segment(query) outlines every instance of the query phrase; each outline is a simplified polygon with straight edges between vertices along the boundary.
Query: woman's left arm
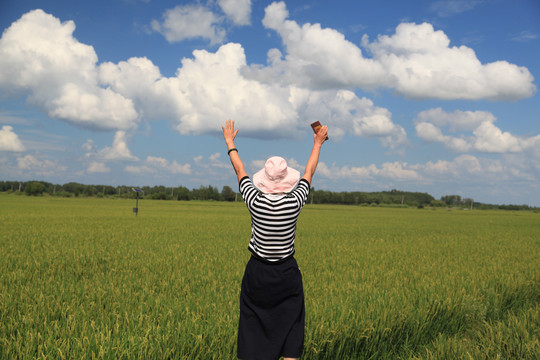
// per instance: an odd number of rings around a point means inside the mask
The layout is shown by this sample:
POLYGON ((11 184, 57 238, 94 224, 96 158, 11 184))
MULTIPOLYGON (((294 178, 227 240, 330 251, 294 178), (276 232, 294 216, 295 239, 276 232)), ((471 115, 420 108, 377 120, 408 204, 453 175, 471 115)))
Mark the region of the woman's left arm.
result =
POLYGON ((228 149, 230 160, 237 175, 238 181, 240 181, 243 177, 248 176, 244 168, 244 165, 239 155, 234 143, 234 140, 239 130, 234 130, 234 121, 229 119, 226 122, 225 126, 222 126, 224 138, 228 149))

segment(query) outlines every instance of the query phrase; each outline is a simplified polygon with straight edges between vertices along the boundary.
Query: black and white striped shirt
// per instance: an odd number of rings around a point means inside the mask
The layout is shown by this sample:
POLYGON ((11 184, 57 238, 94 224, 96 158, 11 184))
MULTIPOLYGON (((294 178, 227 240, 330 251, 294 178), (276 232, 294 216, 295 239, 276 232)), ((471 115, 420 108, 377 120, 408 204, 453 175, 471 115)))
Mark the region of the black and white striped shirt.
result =
POLYGON ((245 176, 240 180, 239 185, 240 191, 251 215, 252 233, 249 245, 249 249, 253 254, 269 261, 277 261, 293 254, 297 220, 301 210, 307 199, 310 189, 310 185, 308 181, 304 179, 300 180, 297 187, 290 193, 284 194, 263 194, 255 187, 249 177, 245 176))

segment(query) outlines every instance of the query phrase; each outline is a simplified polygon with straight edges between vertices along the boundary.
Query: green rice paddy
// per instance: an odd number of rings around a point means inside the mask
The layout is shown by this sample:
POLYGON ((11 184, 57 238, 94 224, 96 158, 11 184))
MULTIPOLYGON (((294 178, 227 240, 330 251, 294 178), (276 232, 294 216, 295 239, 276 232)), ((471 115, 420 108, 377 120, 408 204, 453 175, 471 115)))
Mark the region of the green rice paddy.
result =
MULTIPOLYGON (((240 283, 249 255, 250 217, 243 203, 191 202, 139 200, 139 215, 132 214, 135 200, 34 197, 0 194, 0 359, 235 359, 240 283)), ((540 359, 540 213, 527 212, 446 210, 306 205, 299 219, 295 255, 302 271, 306 300, 306 338, 303 359, 540 359)))

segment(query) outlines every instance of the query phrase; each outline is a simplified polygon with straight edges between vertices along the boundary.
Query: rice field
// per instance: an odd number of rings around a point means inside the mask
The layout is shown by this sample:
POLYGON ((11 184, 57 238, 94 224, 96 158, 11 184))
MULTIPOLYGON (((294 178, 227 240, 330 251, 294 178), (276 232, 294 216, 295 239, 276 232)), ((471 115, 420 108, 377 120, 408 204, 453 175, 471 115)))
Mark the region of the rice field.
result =
MULTIPOLYGON (((134 200, 40 198, 0 194, 0 359, 235 359, 240 283, 249 254, 250 217, 243 203, 189 202, 139 200, 139 216, 133 215, 134 200)), ((302 271, 306 298, 306 334, 304 359, 539 359, 540 351, 540 213, 526 212, 445 210, 306 205, 299 219, 295 255, 302 271)))

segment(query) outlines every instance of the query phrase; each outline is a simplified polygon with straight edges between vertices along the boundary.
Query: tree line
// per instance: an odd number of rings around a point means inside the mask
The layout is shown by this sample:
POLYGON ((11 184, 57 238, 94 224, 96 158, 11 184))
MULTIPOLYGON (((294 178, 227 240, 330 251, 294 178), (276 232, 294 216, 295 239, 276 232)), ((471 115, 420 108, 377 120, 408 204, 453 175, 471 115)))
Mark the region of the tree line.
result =
MULTIPOLYGON (((25 182, 13 181, 0 181, 0 192, 17 193, 32 196, 40 196, 46 194, 51 196, 68 197, 101 197, 134 198, 137 196, 134 189, 139 187, 122 185, 118 186, 102 185, 87 185, 74 182, 67 183, 63 185, 55 184, 43 181, 29 181, 25 182)), ((200 188, 189 190, 186 186, 173 187, 169 187, 161 186, 145 186, 140 188, 144 193, 143 198, 159 200, 203 200, 226 201, 233 201, 237 200, 237 196, 230 186, 224 186, 220 192, 217 187, 209 186, 201 186, 200 188)))
MULTIPOLYGON (((334 204, 357 205, 388 206, 419 207, 455 207, 469 209, 538 210, 527 205, 495 205, 476 202, 471 198, 463 198, 458 195, 445 195, 438 200, 428 193, 402 191, 394 189, 389 191, 371 192, 335 192, 324 190, 316 190, 312 188, 307 202, 313 204, 334 204)), ((88 185, 72 182, 62 185, 41 181, 0 181, 0 192, 23 194, 30 196, 40 196, 44 195, 66 197, 99 197, 122 198, 133 198, 137 196, 133 186, 88 185)), ((228 186, 223 186, 221 191, 216 187, 209 185, 191 189, 184 186, 169 187, 161 186, 145 186, 140 188, 144 193, 143 198, 158 200, 171 200, 188 201, 192 200, 207 201, 242 201, 241 195, 228 186)))

